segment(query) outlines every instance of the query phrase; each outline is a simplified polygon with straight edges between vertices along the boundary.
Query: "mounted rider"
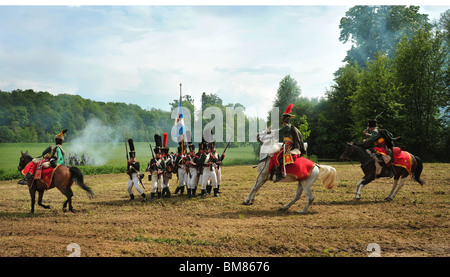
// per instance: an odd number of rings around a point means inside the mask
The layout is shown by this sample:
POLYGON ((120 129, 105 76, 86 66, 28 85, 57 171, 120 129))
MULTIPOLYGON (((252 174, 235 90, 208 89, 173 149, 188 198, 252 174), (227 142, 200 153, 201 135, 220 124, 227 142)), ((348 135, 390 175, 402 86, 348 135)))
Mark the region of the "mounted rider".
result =
POLYGON ((368 127, 362 132, 368 137, 363 140, 364 146, 367 150, 371 152, 371 155, 374 159, 376 163, 383 165, 383 163, 388 167, 391 177, 392 177, 394 173, 391 161, 393 161, 393 150, 395 138, 393 136, 388 130, 378 128, 376 119, 368 119, 368 127))
POLYGON ((272 180, 273 174, 276 174, 276 180, 273 182, 278 182, 283 178, 281 168, 283 164, 287 166, 288 165, 294 163, 297 158, 302 156, 307 153, 303 143, 303 137, 301 133, 291 122, 291 118, 296 115, 291 114, 293 106, 292 102, 287 108, 283 114, 282 122, 282 126, 279 130, 279 137, 283 144, 281 148, 271 159, 269 167, 271 171, 270 179, 272 180))
POLYGON ((52 167, 54 168, 59 165, 65 164, 64 159, 65 151, 61 148, 64 141, 64 136, 67 131, 67 128, 55 136, 55 145, 47 147, 42 153, 41 157, 43 157, 42 160, 37 158, 28 164, 22 171, 23 174, 26 175, 25 178, 19 181, 18 184, 24 185, 28 184, 28 181, 32 178, 35 173, 37 169, 52 167))

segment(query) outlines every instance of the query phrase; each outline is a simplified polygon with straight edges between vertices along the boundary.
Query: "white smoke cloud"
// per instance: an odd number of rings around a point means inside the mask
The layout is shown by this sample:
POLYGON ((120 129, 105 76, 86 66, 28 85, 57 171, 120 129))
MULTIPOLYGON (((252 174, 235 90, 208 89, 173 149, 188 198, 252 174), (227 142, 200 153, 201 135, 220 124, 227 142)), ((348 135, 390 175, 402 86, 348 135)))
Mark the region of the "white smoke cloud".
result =
POLYGON ((76 154, 80 155, 84 154, 91 159, 95 159, 95 165, 104 165, 112 157, 111 148, 111 143, 118 143, 120 139, 114 131, 112 127, 104 125, 98 118, 92 118, 88 120, 85 128, 81 131, 78 134, 75 138, 71 139, 71 144, 67 147, 66 152, 73 155, 76 154))

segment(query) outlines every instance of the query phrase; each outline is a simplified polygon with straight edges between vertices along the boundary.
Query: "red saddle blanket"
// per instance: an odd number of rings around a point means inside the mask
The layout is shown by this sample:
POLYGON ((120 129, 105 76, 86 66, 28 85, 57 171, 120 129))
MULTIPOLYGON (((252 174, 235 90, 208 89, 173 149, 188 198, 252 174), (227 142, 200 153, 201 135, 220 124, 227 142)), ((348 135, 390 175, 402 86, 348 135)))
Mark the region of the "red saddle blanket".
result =
POLYGON ((408 152, 407 151, 403 151, 398 147, 394 147, 393 149, 394 165, 397 166, 405 168, 407 170, 410 175, 411 173, 412 166, 413 162, 413 158, 412 155, 408 152))
POLYGON ((39 177, 39 169, 36 170, 36 174, 35 179, 40 179, 46 183, 47 187, 49 187, 53 178, 54 170, 60 166, 58 166, 54 168, 52 167, 46 168, 42 168, 41 171, 42 171, 39 177))
MULTIPOLYGON (((303 157, 299 157, 296 155, 288 156, 288 155, 285 157, 293 157, 293 161, 292 159, 289 164, 286 161, 286 174, 295 176, 297 180, 301 180, 305 179, 309 177, 315 164, 314 162, 308 159, 303 157)), ((279 164, 272 160, 271 160, 269 166, 269 172, 271 172, 272 168, 277 164, 279 164)), ((281 162, 281 170, 283 174, 285 172, 283 164, 281 162)), ((275 155, 270 159, 277 159, 277 155, 275 155)))
POLYGON ((49 187, 53 178, 53 174, 56 168, 58 168, 60 165, 54 168, 52 167, 44 168, 42 165, 43 160, 38 163, 35 163, 31 162, 22 170, 22 174, 25 175, 29 172, 33 174, 34 179, 36 180, 40 179, 46 183, 47 187, 49 187))

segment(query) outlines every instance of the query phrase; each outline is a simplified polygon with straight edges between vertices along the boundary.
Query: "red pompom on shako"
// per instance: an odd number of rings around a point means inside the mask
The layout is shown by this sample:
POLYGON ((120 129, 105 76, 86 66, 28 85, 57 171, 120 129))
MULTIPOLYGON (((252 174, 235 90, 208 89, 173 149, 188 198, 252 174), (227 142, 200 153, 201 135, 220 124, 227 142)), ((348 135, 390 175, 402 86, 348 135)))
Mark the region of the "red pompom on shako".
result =
POLYGON ((163 145, 161 146, 166 147, 167 147, 168 135, 168 133, 163 133, 163 145))

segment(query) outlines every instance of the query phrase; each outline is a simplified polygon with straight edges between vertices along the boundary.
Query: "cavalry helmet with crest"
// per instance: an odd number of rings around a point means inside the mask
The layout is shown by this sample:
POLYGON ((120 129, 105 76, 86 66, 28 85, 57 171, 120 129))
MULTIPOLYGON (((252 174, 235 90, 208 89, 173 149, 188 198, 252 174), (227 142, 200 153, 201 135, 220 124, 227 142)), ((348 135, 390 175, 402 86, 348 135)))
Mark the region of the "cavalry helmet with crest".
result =
POLYGON ((291 114, 292 112, 293 104, 291 104, 293 103, 289 104, 285 111, 282 115, 282 122, 285 122, 290 123, 290 121, 291 117, 295 117, 295 115, 291 114))
POLYGON ((58 144, 62 144, 64 141, 64 136, 67 131, 67 129, 63 129, 65 130, 62 130, 59 134, 55 136, 55 143, 58 144))

